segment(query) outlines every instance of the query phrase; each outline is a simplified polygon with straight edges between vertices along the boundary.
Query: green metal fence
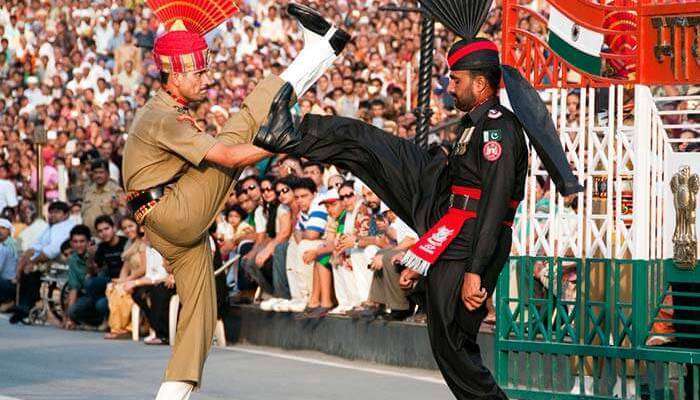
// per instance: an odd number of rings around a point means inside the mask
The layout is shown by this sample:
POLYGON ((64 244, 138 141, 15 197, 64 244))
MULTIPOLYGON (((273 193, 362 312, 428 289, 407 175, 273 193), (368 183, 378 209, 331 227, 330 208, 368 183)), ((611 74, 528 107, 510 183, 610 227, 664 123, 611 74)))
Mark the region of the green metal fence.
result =
POLYGON ((700 282, 700 265, 693 271, 680 271, 671 260, 654 261, 536 257, 512 257, 499 280, 497 295, 496 377, 511 398, 534 399, 627 398, 650 399, 687 399, 700 400, 700 349, 686 347, 700 342, 700 321, 695 317, 678 318, 688 314, 700 315, 700 292, 677 290, 688 283, 700 282), (671 335, 674 340, 663 347, 645 345, 654 322, 671 322, 680 327, 671 335), (657 316, 660 309, 674 307, 674 319, 663 319, 657 316), (662 301, 670 293, 676 302, 671 306, 664 305, 662 301), (535 271, 549 271, 536 278, 535 271))

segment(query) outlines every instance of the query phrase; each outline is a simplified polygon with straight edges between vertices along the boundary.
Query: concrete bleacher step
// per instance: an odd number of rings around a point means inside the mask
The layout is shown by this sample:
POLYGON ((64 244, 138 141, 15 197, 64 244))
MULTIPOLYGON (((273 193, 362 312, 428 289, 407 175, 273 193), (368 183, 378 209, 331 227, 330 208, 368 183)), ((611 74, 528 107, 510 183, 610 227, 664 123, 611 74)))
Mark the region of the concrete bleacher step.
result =
MULTIPOLYGON (((321 320, 294 320, 294 314, 261 311, 257 305, 239 305, 229 309, 224 321, 226 336, 229 344, 240 343, 274 347, 292 350, 313 350, 344 358, 412 368, 437 369, 432 354, 425 325, 402 322, 372 321, 355 320, 345 317, 329 316, 321 320)), ((494 363, 493 334, 482 332, 478 337, 485 365, 492 370, 494 363)))

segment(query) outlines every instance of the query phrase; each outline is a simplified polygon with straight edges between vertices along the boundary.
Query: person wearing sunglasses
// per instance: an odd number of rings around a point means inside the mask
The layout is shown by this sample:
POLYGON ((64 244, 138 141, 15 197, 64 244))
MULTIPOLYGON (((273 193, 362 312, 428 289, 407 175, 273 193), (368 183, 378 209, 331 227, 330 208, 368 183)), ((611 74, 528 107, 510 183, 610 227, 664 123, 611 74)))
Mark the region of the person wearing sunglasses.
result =
POLYGON ((261 204, 262 198, 262 194, 260 186, 260 182, 256 176, 250 175, 242 180, 241 183, 242 190, 244 190, 255 204, 257 205, 261 204))
MULTIPOLYGON (((266 176, 260 182, 259 190, 261 194, 261 204, 254 210, 255 232, 256 232, 254 248, 243 258, 241 265, 242 267, 262 289, 264 293, 270 295, 273 293, 272 281, 272 262, 271 257, 276 245, 276 228, 275 223, 278 206, 277 195, 274 189, 274 177, 270 176, 266 176)), ((254 190, 248 190, 253 184, 248 187, 246 185, 249 180, 244 181, 244 187, 248 192, 249 196, 253 197, 254 190)))
POLYGON ((261 309, 265 311, 289 311, 289 301, 291 298, 286 266, 286 254, 293 228, 293 223, 296 213, 296 207, 294 195, 292 188, 298 179, 294 175, 289 175, 276 181, 275 186, 275 190, 279 204, 277 210, 275 221, 276 231, 275 244, 272 257, 273 271, 273 297, 260 303, 261 309))

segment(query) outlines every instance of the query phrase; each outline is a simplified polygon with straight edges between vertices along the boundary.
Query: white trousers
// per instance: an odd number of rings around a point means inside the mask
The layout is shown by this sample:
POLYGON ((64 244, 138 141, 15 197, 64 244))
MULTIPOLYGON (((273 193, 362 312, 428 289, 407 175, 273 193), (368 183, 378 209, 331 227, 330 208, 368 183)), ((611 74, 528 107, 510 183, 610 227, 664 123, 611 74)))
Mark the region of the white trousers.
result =
POLYGON ((308 302, 312 289, 314 262, 304 264, 303 257, 304 252, 317 248, 323 244, 323 240, 303 240, 298 243, 293 239, 290 239, 287 251, 286 263, 287 275, 292 300, 301 300, 308 302))
POLYGON ((368 268, 369 265, 379 249, 377 246, 367 246, 369 247, 358 249, 353 249, 351 252, 352 271, 356 282, 357 292, 361 303, 368 300, 373 277, 374 271, 368 268))

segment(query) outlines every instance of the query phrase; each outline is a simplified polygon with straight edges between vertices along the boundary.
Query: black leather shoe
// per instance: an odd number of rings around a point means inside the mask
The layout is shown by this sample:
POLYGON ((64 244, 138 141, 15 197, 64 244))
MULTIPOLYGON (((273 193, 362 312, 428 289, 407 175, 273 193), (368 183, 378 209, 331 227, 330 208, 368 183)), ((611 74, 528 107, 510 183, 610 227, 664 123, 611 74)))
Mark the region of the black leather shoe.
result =
MULTIPOLYGON (((287 12, 293 17, 306 29, 322 37, 328 32, 332 25, 315 10, 307 6, 293 3, 290 3, 287 8, 287 12)), ((330 39, 329 42, 336 55, 340 54, 352 37, 345 31, 341 29, 337 29, 337 30, 330 39)))
POLYGON ((386 321, 402 321, 411 316, 413 311, 409 310, 392 310, 390 313, 382 315, 382 319, 386 321))
POLYGON ((303 136, 294 126, 290 110, 290 104, 294 95, 294 91, 290 83, 285 83, 278 92, 272 102, 269 113, 265 122, 259 129, 253 140, 254 145, 274 153, 290 153, 297 147, 303 136))

